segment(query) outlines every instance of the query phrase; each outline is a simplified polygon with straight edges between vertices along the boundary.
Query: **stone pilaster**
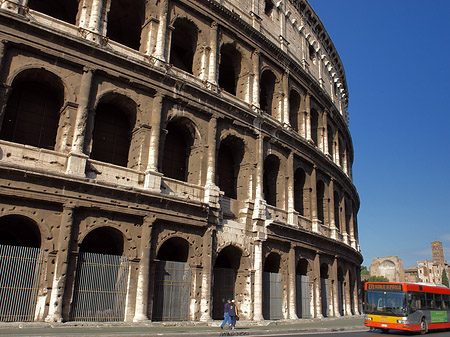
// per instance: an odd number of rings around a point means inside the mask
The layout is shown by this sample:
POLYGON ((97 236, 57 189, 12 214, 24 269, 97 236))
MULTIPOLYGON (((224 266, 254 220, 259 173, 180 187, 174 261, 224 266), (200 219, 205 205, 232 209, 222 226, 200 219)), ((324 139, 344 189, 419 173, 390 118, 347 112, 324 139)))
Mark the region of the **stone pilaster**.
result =
POLYGON ((151 118, 152 121, 150 138, 149 155, 148 161, 147 168, 145 172, 145 177, 144 188, 155 191, 160 191, 161 185, 161 179, 162 175, 158 171, 158 163, 160 143, 161 123, 161 117, 163 110, 163 95, 159 93, 154 96, 153 102, 153 106, 151 118))
POLYGON ((156 42, 156 46, 154 56, 156 59, 162 62, 167 62, 166 55, 165 50, 166 52, 166 46, 167 24, 169 12, 169 0, 162 0, 160 4, 159 23, 157 34, 156 42))
POLYGON ((297 314, 296 305, 297 296, 296 291, 296 258, 295 247, 291 245, 289 253, 288 269, 289 271, 288 275, 289 281, 289 292, 288 296, 289 312, 289 319, 296 319, 298 318, 297 314))
POLYGON ((255 50, 252 55, 252 69, 253 73, 252 94, 252 103, 254 106, 259 108, 260 92, 259 93, 260 87, 260 69, 259 71, 260 63, 260 52, 256 50, 255 50))
POLYGON ((208 146, 207 153, 208 157, 207 162, 207 180, 205 190, 205 202, 209 204, 214 207, 219 207, 219 195, 220 189, 215 185, 216 169, 216 161, 217 133, 217 118, 213 116, 210 120, 208 126, 208 146))
POLYGON ((218 26, 217 22, 213 22, 211 25, 210 34, 210 49, 208 67, 208 81, 214 84, 217 84, 217 66, 218 44, 218 26))
POLYGON ((321 293, 321 289, 320 260, 320 254, 317 252, 315 256, 313 269, 314 279, 313 277, 314 287, 313 285, 314 291, 314 295, 313 293, 314 301, 314 311, 313 309, 314 314, 314 318, 321 318, 323 317, 322 312, 321 293))
POLYGON ((262 282, 263 276, 263 256, 262 241, 258 240, 254 242, 254 266, 255 270, 254 283, 253 316, 253 321, 260 321, 264 320, 262 307, 263 303, 263 286, 262 282))
POLYGON ((202 278, 201 285, 202 283, 200 306, 200 321, 209 321, 212 319, 211 314, 211 276, 213 272, 212 267, 212 247, 213 235, 214 231, 209 227, 205 232, 203 239, 203 257, 202 261, 203 267, 202 278))

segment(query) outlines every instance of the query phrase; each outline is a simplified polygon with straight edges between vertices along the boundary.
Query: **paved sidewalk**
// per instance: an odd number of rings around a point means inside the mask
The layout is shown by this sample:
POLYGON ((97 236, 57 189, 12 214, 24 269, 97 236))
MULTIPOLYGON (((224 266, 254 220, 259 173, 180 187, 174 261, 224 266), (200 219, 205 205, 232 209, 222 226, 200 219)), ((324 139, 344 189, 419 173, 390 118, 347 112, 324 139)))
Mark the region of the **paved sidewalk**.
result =
POLYGON ((94 336, 115 336, 152 337, 161 336, 165 337, 178 336, 250 336, 254 334, 269 334, 279 332, 308 332, 331 331, 347 331, 366 330, 363 316, 353 316, 349 317, 314 319, 270 321, 238 321, 234 331, 220 329, 221 321, 201 322, 167 322, 126 323, 122 322, 118 323, 84 323, 78 322, 56 323, 0 323, 0 336, 63 336, 67 337, 94 336))

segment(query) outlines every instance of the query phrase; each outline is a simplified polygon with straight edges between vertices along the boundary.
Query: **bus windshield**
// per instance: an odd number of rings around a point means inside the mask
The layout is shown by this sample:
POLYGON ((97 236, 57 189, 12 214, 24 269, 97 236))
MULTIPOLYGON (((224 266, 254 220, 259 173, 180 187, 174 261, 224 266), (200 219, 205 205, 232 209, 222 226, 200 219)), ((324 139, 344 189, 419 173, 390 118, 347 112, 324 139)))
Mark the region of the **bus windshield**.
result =
POLYGON ((406 292, 400 291, 389 291, 367 290, 365 298, 365 314, 380 314, 387 315, 406 316, 408 311, 407 308, 406 292))

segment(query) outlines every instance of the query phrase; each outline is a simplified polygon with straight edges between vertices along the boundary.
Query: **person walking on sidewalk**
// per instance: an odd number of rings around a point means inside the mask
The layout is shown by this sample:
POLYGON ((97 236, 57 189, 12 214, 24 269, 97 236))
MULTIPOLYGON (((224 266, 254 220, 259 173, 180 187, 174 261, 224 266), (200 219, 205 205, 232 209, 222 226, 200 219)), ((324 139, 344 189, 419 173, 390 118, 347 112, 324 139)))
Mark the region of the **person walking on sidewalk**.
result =
POLYGON ((230 307, 230 311, 231 323, 230 330, 234 330, 235 328, 236 322, 239 318, 238 312, 238 308, 234 299, 231 302, 230 307))
POLYGON ((232 321, 231 323, 230 312, 230 307, 231 301, 232 300, 228 299, 225 304, 224 307, 224 319, 220 327, 221 327, 222 330, 224 326, 228 323, 228 324, 231 328, 232 321))

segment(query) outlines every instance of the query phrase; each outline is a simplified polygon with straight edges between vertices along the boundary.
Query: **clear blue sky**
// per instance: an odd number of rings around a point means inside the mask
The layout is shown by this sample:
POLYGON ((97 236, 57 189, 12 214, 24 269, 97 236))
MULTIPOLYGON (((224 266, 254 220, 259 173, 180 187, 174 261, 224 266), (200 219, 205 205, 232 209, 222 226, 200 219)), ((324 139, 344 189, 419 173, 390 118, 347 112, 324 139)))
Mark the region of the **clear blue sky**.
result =
POLYGON ((349 92, 349 123, 355 151, 355 159, 353 167, 354 182, 359 193, 361 204, 358 216, 360 245, 364 260, 363 265, 369 267, 374 257, 397 256, 403 260, 404 267, 415 266, 417 260, 431 259, 431 241, 438 240, 443 242, 445 259, 450 262, 450 48, 450 0, 445 0, 309 0, 311 5, 319 16, 334 43, 344 65, 349 92))

